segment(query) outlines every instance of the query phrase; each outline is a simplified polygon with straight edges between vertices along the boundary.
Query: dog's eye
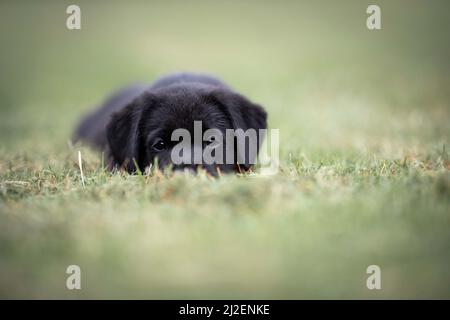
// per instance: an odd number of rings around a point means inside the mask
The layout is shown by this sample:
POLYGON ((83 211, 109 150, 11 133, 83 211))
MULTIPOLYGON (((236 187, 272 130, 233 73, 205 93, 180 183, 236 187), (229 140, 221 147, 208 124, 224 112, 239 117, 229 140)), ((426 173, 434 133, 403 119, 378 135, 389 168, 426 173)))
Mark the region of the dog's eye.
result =
POLYGON ((215 141, 215 137, 213 136, 209 137, 209 138, 205 140, 206 145, 208 145, 215 141))
POLYGON ((162 139, 158 139, 152 146, 153 149, 157 151, 161 151, 165 149, 166 149, 166 145, 164 141, 162 139))

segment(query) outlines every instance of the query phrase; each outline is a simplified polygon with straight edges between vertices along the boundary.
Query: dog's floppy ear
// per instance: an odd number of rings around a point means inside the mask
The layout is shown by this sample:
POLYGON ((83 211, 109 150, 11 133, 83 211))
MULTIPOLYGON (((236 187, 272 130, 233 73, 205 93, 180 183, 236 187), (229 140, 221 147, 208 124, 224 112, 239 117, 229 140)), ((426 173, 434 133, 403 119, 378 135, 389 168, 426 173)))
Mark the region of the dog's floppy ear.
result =
POLYGON ((250 101, 245 97, 239 94, 226 89, 217 89, 212 92, 212 96, 215 103, 219 103, 223 110, 229 117, 232 122, 234 129, 244 129, 242 130, 253 129, 258 130, 267 128, 267 114, 263 107, 250 101))
MULTIPOLYGON (((267 114, 262 106, 253 103, 243 96, 227 89, 217 89, 212 92, 213 98, 215 101, 229 117, 233 125, 233 130, 241 129, 245 131, 252 129, 256 130, 257 136, 257 153, 259 148, 263 141, 259 137, 259 130, 263 129, 267 129, 267 114)), ((246 148, 245 162, 239 164, 246 170, 250 168, 252 160, 247 157, 248 153, 248 148, 246 148)), ((242 154, 237 157, 242 159, 242 154)), ((235 150, 237 154, 236 143, 235 145, 235 150)))
POLYGON ((213 96, 225 107, 232 122, 235 130, 240 128, 244 130, 251 129, 259 130, 260 129, 267 129, 267 114, 262 106, 253 103, 243 96, 226 89, 218 90, 213 91, 213 96))
POLYGON ((128 172, 132 172, 136 170, 135 161, 139 164, 139 129, 143 111, 142 97, 138 97, 121 110, 112 114, 111 119, 106 128, 106 132, 109 150, 112 161, 112 165, 125 168, 128 172))

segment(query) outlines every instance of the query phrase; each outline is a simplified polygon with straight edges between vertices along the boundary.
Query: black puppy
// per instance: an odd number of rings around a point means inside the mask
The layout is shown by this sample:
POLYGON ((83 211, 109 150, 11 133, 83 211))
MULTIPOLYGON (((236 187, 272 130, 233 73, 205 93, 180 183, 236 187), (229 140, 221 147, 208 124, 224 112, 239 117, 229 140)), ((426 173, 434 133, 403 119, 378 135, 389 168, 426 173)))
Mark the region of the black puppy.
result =
MULTIPOLYGON (((178 142, 172 140, 172 133, 177 129, 185 129, 194 136, 194 121, 201 121, 203 131, 210 129, 219 129, 225 138, 227 129, 258 130, 267 128, 267 114, 261 106, 254 104, 244 97, 234 92, 220 80, 206 75, 185 73, 171 75, 161 78, 149 86, 137 85, 126 88, 114 95, 95 111, 84 118, 74 133, 74 141, 85 141, 106 152, 109 159, 110 168, 123 168, 132 173, 138 169, 142 171, 157 159, 158 167, 164 168, 170 165, 176 170, 189 168, 195 170, 200 166, 215 176, 218 167, 223 172, 248 170, 255 161, 249 156, 247 146, 244 158, 239 157, 236 143, 223 142, 220 146, 224 155, 229 148, 233 148, 234 156, 233 161, 222 161, 225 163, 211 163, 187 161, 176 163, 172 160, 171 151, 178 142)), ((211 141, 192 142, 192 150, 203 150, 211 141)), ((257 137, 257 151, 262 141, 261 136, 257 137)))

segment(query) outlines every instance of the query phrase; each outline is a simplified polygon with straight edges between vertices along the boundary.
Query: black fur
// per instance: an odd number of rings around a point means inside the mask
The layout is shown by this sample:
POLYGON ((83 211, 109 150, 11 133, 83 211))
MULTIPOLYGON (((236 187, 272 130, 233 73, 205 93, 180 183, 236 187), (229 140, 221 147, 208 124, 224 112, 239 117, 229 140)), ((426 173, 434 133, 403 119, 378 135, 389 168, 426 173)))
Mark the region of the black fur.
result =
MULTIPOLYGON (((195 169, 196 165, 190 164, 172 165, 170 156, 171 148, 178 142, 171 142, 171 134, 175 129, 184 128, 190 131, 193 137, 194 120, 202 121, 204 131, 211 128, 215 128, 221 130, 225 138, 225 129, 263 129, 267 128, 266 113, 261 106, 254 104, 244 97, 234 92, 227 86, 219 80, 207 75, 185 73, 171 75, 161 78, 149 86, 141 85, 132 86, 122 90, 109 99, 97 110, 87 116, 82 120, 74 134, 74 141, 85 141, 98 148, 107 151, 111 167, 121 167, 131 173, 138 169, 142 171, 157 158, 161 169, 171 164, 175 170, 188 167, 195 169), (163 139, 168 149, 160 151, 154 150, 155 139, 163 139)), ((251 168, 250 159, 238 165, 236 158, 234 164, 202 165, 209 173, 216 174, 216 167, 219 166, 222 172, 227 172, 245 170, 251 168)), ((227 147, 224 143, 224 155, 227 147)), ((262 141, 258 141, 258 146, 262 141)))

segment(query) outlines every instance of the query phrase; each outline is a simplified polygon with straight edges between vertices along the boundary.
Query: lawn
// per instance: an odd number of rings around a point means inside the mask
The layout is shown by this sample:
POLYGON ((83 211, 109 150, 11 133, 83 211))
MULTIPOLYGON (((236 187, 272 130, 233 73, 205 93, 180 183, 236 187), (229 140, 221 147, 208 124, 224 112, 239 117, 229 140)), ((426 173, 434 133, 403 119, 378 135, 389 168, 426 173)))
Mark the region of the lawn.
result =
POLYGON ((5 1, 0 2, 0 282, 0 298, 268 298, 275 299, 320 298, 450 298, 450 59, 448 1, 376 1, 382 12, 382 30, 369 31, 366 27, 366 7, 374 1, 272 1, 229 1, 119 2, 81 1, 82 30, 67 30, 65 24, 67 2, 5 1), (244 95, 266 107, 270 127, 280 130, 280 166, 278 174, 227 175, 217 179, 179 175, 110 173, 103 168, 101 154, 84 146, 70 144, 71 132, 82 115, 104 99, 109 92, 132 82, 149 82, 168 72, 188 70, 216 74, 244 95), (82 290, 66 289, 66 267, 80 265, 82 290), (369 290, 366 286, 368 265, 381 267, 381 290, 369 290), (85 184, 81 181, 77 151, 82 153, 85 184))

